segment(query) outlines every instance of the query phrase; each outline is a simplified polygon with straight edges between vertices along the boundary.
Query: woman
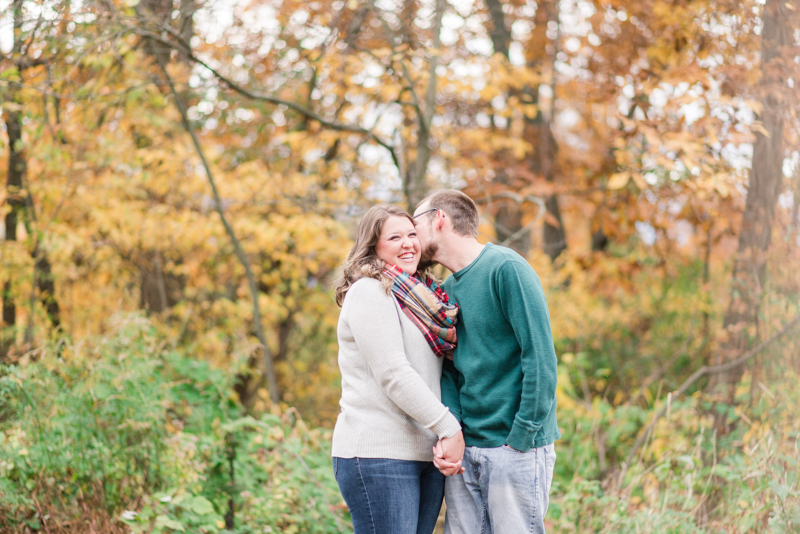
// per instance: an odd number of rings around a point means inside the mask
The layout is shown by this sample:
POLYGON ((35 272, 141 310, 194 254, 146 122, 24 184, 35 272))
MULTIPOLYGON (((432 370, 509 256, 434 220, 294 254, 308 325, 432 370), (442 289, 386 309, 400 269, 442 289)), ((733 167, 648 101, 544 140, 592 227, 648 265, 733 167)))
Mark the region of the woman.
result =
POLYGON ((459 422, 440 401, 440 380, 443 356, 455 346, 455 322, 458 309, 428 276, 417 274, 421 248, 411 217, 401 207, 380 205, 369 209, 360 222, 355 243, 345 262, 343 276, 336 288, 336 301, 342 308, 337 329, 342 386, 341 411, 334 428, 332 452, 334 473, 353 520, 354 534, 430 534, 434 529, 443 498, 444 477, 432 463, 432 449, 440 438, 451 437, 461 432, 459 422))

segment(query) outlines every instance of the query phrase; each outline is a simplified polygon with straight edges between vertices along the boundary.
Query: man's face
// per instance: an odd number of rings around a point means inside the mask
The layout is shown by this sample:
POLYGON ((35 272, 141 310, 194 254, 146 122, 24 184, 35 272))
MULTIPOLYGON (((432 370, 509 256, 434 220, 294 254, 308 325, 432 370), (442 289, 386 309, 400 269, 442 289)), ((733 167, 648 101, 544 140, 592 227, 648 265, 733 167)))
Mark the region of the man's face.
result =
POLYGON ((436 214, 426 202, 414 211, 414 222, 418 237, 421 244, 421 255, 418 270, 422 271, 437 264, 434 259, 439 247, 433 235, 433 227, 432 223, 435 218, 436 214))

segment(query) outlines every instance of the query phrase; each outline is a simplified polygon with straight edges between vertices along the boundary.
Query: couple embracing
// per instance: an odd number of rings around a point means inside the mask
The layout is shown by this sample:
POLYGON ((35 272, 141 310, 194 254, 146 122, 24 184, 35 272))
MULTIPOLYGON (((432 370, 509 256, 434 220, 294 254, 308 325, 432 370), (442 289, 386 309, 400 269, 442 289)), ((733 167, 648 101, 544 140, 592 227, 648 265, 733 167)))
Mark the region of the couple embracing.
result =
POLYGON ((336 288, 336 301, 342 308, 337 331, 342 382, 341 412, 334 427, 332 451, 334 473, 353 520, 355 534, 432 534, 444 496, 447 508, 444 532, 451 534, 543 533, 556 454, 553 444, 560 436, 556 421, 556 360, 547 305, 539 277, 523 258, 507 248, 477 242, 479 215, 473 200, 459 191, 445 190, 423 199, 412 217, 403 208, 387 205, 373 206, 360 221, 356 241, 345 262, 343 277, 336 288), (453 273, 442 286, 427 270, 438 262, 453 273))

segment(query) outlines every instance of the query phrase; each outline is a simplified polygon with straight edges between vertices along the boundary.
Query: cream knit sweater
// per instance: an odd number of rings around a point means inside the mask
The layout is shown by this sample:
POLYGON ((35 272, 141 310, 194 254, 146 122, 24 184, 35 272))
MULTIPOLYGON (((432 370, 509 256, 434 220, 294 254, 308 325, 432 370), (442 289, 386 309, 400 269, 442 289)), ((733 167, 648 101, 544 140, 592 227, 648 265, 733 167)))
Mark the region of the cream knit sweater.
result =
POLYGON ((435 356, 418 328, 400 308, 392 294, 387 294, 379 280, 364 278, 353 284, 347 293, 342 307, 337 330, 339 349, 338 361, 342 377, 341 412, 337 419, 333 435, 332 456, 344 458, 361 457, 424 461, 432 461, 432 448, 440 437, 451 437, 461 429, 457 420, 441 402, 440 383, 442 359, 435 356))

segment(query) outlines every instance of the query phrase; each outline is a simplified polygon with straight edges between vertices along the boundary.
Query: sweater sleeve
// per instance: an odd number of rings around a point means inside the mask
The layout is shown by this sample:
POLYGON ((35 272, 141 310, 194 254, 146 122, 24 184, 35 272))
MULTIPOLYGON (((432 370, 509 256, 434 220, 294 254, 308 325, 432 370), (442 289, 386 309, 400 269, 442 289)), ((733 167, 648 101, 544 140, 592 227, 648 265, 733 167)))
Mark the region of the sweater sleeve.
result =
POLYGON ((557 376, 557 362, 550 325, 549 313, 543 289, 540 280, 530 266, 515 262, 507 262, 499 272, 498 286, 501 308, 512 327, 521 350, 521 364, 523 375, 520 407, 515 416, 510 433, 507 438, 507 444, 515 449, 526 451, 532 448, 536 435, 553 407, 555 399, 557 376))
POLYGON ((405 353, 399 316, 392 295, 387 295, 379 283, 368 280, 352 285, 347 296, 349 301, 347 321, 359 351, 366 361, 374 377, 389 399, 408 415, 441 438, 454 436, 462 427, 446 407, 435 396, 409 362, 405 353))
POLYGON ((461 420, 460 390, 459 385, 459 373, 452 360, 445 358, 443 362, 441 385, 442 402, 449 408, 451 412, 460 423, 461 420))

